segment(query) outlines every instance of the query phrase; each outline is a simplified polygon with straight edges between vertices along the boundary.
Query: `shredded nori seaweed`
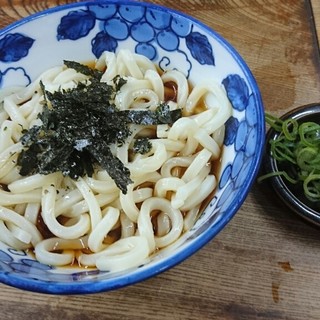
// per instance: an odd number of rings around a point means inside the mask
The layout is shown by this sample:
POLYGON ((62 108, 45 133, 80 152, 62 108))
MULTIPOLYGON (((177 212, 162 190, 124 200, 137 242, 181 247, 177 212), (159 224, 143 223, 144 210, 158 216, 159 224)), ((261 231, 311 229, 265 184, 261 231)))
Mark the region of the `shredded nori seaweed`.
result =
MULTIPOLYGON (((171 124, 181 117, 181 109, 171 111, 167 104, 161 104, 155 111, 145 110, 129 110, 119 111, 114 104, 114 99, 117 92, 126 81, 117 75, 112 86, 100 80, 102 72, 90 68, 77 62, 65 61, 66 66, 90 77, 86 83, 79 83, 74 89, 62 90, 51 93, 45 89, 44 84, 40 83, 45 99, 43 110, 38 116, 42 121, 42 125, 33 127, 24 131, 21 141, 25 148, 19 156, 18 163, 21 167, 20 174, 24 176, 36 173, 47 174, 60 171, 66 176, 76 179, 86 174, 92 176, 95 166, 99 165, 106 170, 124 195, 127 191, 127 186, 131 183, 130 172, 119 159, 112 154, 109 146, 113 144, 122 145, 131 133, 128 125, 131 123, 143 125, 171 124)), ((150 141, 145 140, 144 142, 140 141, 140 151, 134 152, 148 152, 151 147, 150 141)))
POLYGON ((78 62, 74 61, 64 60, 64 65, 75 70, 79 73, 86 75, 95 79, 100 80, 103 74, 103 72, 99 70, 91 68, 78 62))
POLYGON ((133 146, 133 151, 136 153, 145 154, 149 152, 151 150, 152 146, 151 142, 150 141, 148 138, 143 137, 143 138, 136 139, 133 146))

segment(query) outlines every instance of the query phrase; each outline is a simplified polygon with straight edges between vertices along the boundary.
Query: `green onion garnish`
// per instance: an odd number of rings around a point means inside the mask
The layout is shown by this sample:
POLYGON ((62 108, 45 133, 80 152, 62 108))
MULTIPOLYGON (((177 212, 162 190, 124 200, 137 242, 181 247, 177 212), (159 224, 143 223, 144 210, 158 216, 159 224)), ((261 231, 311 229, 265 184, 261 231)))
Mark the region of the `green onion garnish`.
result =
POLYGON ((278 176, 282 177, 291 184, 296 184, 301 183, 305 196, 312 201, 320 201, 320 125, 312 121, 300 123, 295 119, 290 118, 285 120, 280 119, 266 113, 266 121, 279 135, 274 139, 269 140, 271 156, 280 164, 287 169, 269 173, 258 178, 258 183, 270 177, 278 176))

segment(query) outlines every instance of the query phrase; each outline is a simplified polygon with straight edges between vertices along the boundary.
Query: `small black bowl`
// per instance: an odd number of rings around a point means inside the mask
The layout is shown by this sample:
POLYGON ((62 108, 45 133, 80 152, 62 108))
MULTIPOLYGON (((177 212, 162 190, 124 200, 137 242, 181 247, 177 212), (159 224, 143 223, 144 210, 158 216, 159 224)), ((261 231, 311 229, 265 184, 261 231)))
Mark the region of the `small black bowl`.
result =
MULTIPOLYGON (((282 201, 292 210, 303 218, 312 223, 320 226, 320 201, 316 202, 312 202, 305 197, 301 186, 296 186, 289 183, 280 176, 274 176, 269 179, 275 191, 282 201)), ((320 103, 316 103, 296 108, 281 116, 281 119, 285 120, 289 118, 295 119, 299 122, 313 121, 320 124, 320 103)), ((264 168, 267 173, 279 171, 280 166, 271 154, 269 140, 275 140, 280 134, 271 128, 267 133, 266 144, 266 149, 264 159, 264 168)))

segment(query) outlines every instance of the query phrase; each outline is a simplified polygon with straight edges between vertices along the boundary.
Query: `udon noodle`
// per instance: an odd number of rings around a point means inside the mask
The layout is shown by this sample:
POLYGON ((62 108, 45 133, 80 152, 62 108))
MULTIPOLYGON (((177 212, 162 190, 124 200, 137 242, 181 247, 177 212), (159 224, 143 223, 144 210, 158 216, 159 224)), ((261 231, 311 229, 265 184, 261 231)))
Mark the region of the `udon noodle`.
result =
POLYGON ((170 109, 182 108, 183 116, 171 125, 163 124, 151 127, 131 125, 131 135, 122 146, 113 146, 112 151, 130 171, 132 181, 125 195, 121 192, 105 170, 96 168, 92 177, 84 176, 74 180, 57 172, 45 175, 20 176, 17 157, 24 147, 20 140, 23 130, 39 124, 38 114, 42 111, 44 97, 39 87, 40 79, 49 92, 76 87, 78 82, 86 81, 87 76, 64 66, 53 67, 25 88, 12 88, 0 90, 0 240, 16 250, 33 250, 37 260, 43 263, 56 266, 65 266, 77 262, 80 266, 95 267, 101 270, 119 271, 142 264, 153 253, 174 243, 182 234, 193 226, 199 214, 201 204, 215 188, 217 181, 211 166, 214 161, 219 161, 224 134, 224 124, 231 114, 231 107, 223 87, 211 79, 195 85, 191 89, 184 74, 176 70, 160 73, 151 61, 142 56, 123 50, 116 54, 106 51, 95 63, 95 68, 104 71, 101 81, 110 82, 117 74, 127 80, 115 97, 114 102, 119 109, 153 109, 168 98, 168 84, 176 90, 174 99, 168 102, 170 109), (145 154, 130 155, 133 141, 138 137, 151 135, 152 150, 145 154))

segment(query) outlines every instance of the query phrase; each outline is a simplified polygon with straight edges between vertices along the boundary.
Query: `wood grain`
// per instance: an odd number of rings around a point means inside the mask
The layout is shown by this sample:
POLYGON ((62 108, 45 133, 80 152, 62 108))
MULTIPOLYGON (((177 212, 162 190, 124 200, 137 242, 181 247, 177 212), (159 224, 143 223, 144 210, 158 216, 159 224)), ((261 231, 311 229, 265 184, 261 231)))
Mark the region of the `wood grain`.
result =
MULTIPOLYGON (((299 319, 320 319, 320 230, 302 220, 285 207, 267 184, 255 184, 242 207, 225 229, 212 241, 190 258, 174 268, 156 277, 135 285, 111 292, 89 295, 52 296, 23 291, 0 284, 0 318, 8 320, 23 319, 45 320, 60 319, 76 320, 81 319, 216 319, 229 320, 272 319, 276 320, 299 319)), ((214 29, 237 49, 251 69, 261 90, 266 111, 279 115, 299 105, 320 101, 319 55, 316 46, 313 27, 311 23, 308 2, 300 0, 190 0, 155 0, 154 3, 161 4, 193 16, 214 29)), ((40 10, 73 1, 0 0, 0 27, 40 10)), ((319 14, 319 1, 314 0, 314 12, 319 14)))
POLYGON ((315 26, 315 30, 316 40, 318 43, 319 55, 320 53, 320 2, 316 0, 310 0, 312 12, 312 19, 315 26))

